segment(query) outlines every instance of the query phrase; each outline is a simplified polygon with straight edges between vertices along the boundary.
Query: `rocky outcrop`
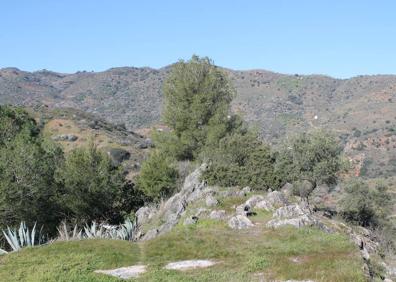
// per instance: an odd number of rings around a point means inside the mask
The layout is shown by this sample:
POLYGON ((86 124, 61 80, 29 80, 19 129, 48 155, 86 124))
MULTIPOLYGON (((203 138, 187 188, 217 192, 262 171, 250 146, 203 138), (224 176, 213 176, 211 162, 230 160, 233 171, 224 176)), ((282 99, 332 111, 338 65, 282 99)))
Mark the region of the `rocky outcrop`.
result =
POLYGON ((205 200, 207 208, 208 207, 213 207, 217 205, 218 205, 218 203, 217 199, 212 196, 213 195, 208 195, 205 200))
POLYGON ((272 211, 281 206, 287 205, 288 201, 282 193, 278 191, 274 191, 269 193, 265 196, 259 195, 254 195, 247 200, 244 204, 239 205, 236 209, 237 214, 249 216, 249 215, 253 214, 253 209, 263 209, 268 211, 272 211))
POLYGON ((276 209, 277 207, 281 207, 288 204, 288 202, 284 194, 278 191, 275 191, 268 193, 264 199, 256 203, 255 208, 259 209, 263 209, 267 211, 272 211, 276 209))
MULTIPOLYGON (((207 168, 206 164, 203 164, 198 168, 194 172, 187 176, 182 187, 181 191, 177 193, 166 201, 162 206, 152 210, 146 207, 142 207, 136 212, 138 227, 141 232, 138 232, 141 240, 147 240, 152 239, 159 235, 170 231, 179 221, 184 214, 188 205, 193 202, 213 194, 213 190, 206 186, 206 182, 200 179, 203 171, 207 168), (152 218, 157 218, 162 224, 158 227, 150 230, 144 234, 142 234, 142 226, 152 218)), ((195 223, 198 220, 192 217, 184 223, 191 224, 195 223)))
POLYGON ((273 219, 268 222, 265 226, 272 228, 278 228, 284 226, 292 226, 298 228, 306 226, 313 226, 317 227, 326 232, 331 232, 331 229, 324 224, 316 217, 312 213, 307 205, 303 201, 299 204, 293 204, 278 208, 273 214, 273 219))

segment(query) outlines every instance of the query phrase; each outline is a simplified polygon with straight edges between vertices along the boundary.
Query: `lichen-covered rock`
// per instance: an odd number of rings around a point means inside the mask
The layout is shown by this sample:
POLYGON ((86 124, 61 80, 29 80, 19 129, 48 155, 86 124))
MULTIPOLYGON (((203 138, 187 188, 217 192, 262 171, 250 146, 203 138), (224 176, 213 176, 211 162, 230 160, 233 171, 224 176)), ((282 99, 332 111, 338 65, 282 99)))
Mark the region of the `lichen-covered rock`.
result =
POLYGON ((212 219, 221 220, 226 218, 226 211, 224 210, 215 210, 210 213, 209 218, 212 219))
POLYGON ((274 206, 272 204, 265 200, 261 200, 263 201, 259 201, 255 206, 256 209, 260 209, 268 211, 272 211, 274 210, 274 206))
POLYGON ((317 225, 317 220, 312 217, 308 215, 302 215, 297 217, 291 218, 284 218, 286 219, 278 218, 270 220, 267 224, 267 227, 273 228, 277 228, 288 225, 298 228, 305 226, 313 226, 317 225))
POLYGON ((250 206, 250 208, 254 208, 256 204, 260 201, 264 200, 264 197, 260 195, 255 195, 251 197, 245 202, 245 206, 246 205, 250 206))
POLYGON ((141 239, 143 241, 154 239, 159 234, 159 230, 157 229, 153 229, 149 230, 146 234, 145 233, 141 239))
POLYGON ((283 185, 280 191, 284 194, 286 198, 288 198, 292 196, 293 195, 293 191, 294 187, 293 184, 289 183, 287 183, 283 185))
POLYGON ((288 202, 284 194, 278 191, 275 191, 271 192, 266 195, 265 200, 266 200, 275 207, 278 207, 283 206, 288 204, 288 202))
POLYGON ((233 217, 232 217, 228 222, 229 227, 233 229, 245 229, 254 226, 254 225, 246 216, 242 215, 237 215, 233 217))
POLYGON ((210 207, 214 207, 214 206, 218 205, 218 203, 217 199, 212 196, 213 195, 208 195, 205 200, 206 206, 210 207))
POLYGON ((250 205, 246 205, 245 203, 243 204, 242 204, 236 207, 236 214, 239 215, 247 216, 251 214, 252 213, 252 209, 250 205))
POLYGON ((137 224, 140 225, 147 223, 155 214, 156 213, 156 209, 154 207, 150 207, 144 206, 146 207, 142 207, 136 211, 135 215, 137 224))
POLYGON ((247 205, 252 209, 263 209, 267 211, 272 211, 276 209, 278 207, 283 206, 288 204, 288 202, 284 195, 281 192, 275 191, 269 193, 264 197, 260 195, 253 196, 248 200, 244 204, 247 205))
POLYGON ((274 212, 273 217, 278 218, 289 218, 302 216, 306 214, 310 214, 310 211, 298 204, 293 204, 279 208, 274 212))
POLYGON ((199 219, 197 216, 191 216, 189 217, 188 217, 185 219, 183 224, 186 225, 192 225, 197 223, 199 219))
MULTIPOLYGON (((203 171, 207 168, 206 164, 203 164, 189 175, 186 178, 181 190, 166 201, 154 214, 160 221, 164 223, 156 228, 151 230, 144 235, 143 234, 142 240, 148 240, 171 230, 177 224, 184 213, 188 205, 193 202, 202 199, 206 194, 211 192, 209 190, 205 191, 207 187, 206 183, 200 179, 203 171)), ((141 213, 141 217, 140 221, 144 221, 147 217, 146 213, 149 212, 145 209, 140 212, 141 213)))
POLYGON ((277 228, 288 225, 298 228, 305 226, 315 226, 324 231, 329 233, 333 231, 315 217, 311 212, 306 203, 299 204, 293 204, 286 206, 278 208, 273 214, 273 219, 269 221, 266 225, 271 228, 277 228))

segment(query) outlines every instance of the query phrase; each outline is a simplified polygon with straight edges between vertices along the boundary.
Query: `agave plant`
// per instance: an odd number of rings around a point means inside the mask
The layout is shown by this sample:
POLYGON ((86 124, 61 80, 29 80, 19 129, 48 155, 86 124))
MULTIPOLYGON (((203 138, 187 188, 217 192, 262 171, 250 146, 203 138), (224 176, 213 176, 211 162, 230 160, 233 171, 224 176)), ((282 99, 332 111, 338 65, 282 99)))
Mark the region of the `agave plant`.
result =
MULTIPOLYGON (((37 235, 36 233, 36 225, 35 223, 31 231, 29 229, 26 225, 25 222, 21 222, 20 226, 18 230, 7 227, 7 230, 3 230, 3 234, 12 251, 18 251, 25 247, 39 245, 43 243, 43 237, 41 233, 42 227, 37 235)), ((0 250, 0 253, 8 253, 4 250, 0 250)))
POLYGON ((91 225, 90 227, 87 223, 86 226, 84 228, 84 232, 87 238, 91 239, 100 238, 106 238, 105 230, 102 224, 100 224, 98 225, 94 220, 91 225))
POLYGON ((93 239, 97 238, 106 239, 130 240, 133 240, 134 236, 135 228, 135 224, 131 220, 127 219, 124 224, 118 225, 98 224, 94 221, 90 226, 86 225, 84 228, 84 234, 86 238, 93 239))
POLYGON ((77 228, 79 227, 76 224, 73 229, 74 230, 69 230, 66 221, 62 221, 59 227, 57 228, 58 232, 58 236, 57 240, 65 241, 74 240, 81 240, 83 237, 82 230, 77 228))

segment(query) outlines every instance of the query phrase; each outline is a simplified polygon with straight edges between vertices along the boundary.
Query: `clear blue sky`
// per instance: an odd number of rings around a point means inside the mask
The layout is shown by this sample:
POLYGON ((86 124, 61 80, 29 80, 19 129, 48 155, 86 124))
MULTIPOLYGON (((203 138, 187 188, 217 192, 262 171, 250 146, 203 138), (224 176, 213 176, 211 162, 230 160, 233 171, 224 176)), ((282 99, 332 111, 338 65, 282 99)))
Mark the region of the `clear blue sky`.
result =
POLYGON ((319 73, 339 77, 348 77, 360 74, 396 73, 396 1, 352 0, 242 1, 177 1, 165 0, 161 1, 81 0, 5 0, 0 2, 0 68, 12 66, 29 71, 43 69, 65 72, 74 72, 80 70, 99 71, 118 66, 148 66, 158 68, 195 54, 211 57, 217 65, 237 69, 247 69, 260 68, 279 72, 304 74, 319 73))

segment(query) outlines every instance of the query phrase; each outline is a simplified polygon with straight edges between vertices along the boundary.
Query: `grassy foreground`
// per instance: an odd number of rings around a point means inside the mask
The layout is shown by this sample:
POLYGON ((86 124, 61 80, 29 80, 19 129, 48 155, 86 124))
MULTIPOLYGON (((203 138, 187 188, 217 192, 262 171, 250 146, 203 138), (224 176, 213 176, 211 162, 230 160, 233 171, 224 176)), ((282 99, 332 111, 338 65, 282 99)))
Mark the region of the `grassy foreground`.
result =
POLYGON ((30 249, 0 257, 0 281, 119 281, 121 280, 92 272, 97 269, 107 269, 143 263, 148 265, 148 272, 134 281, 256 281, 297 279, 298 280, 311 279, 315 281, 365 281, 362 272, 362 263, 356 249, 343 234, 326 234, 318 230, 309 228, 300 229, 286 228, 275 230, 266 229, 262 226, 269 217, 265 214, 259 214, 253 219, 258 225, 252 229, 236 232, 229 229, 225 224, 209 220, 203 220, 195 226, 178 226, 171 232, 151 241, 140 243, 131 243, 124 241, 102 240, 90 240, 55 243, 51 245, 30 249), (169 262, 186 259, 213 259, 221 262, 211 268, 182 272, 164 270, 163 266, 169 262))

